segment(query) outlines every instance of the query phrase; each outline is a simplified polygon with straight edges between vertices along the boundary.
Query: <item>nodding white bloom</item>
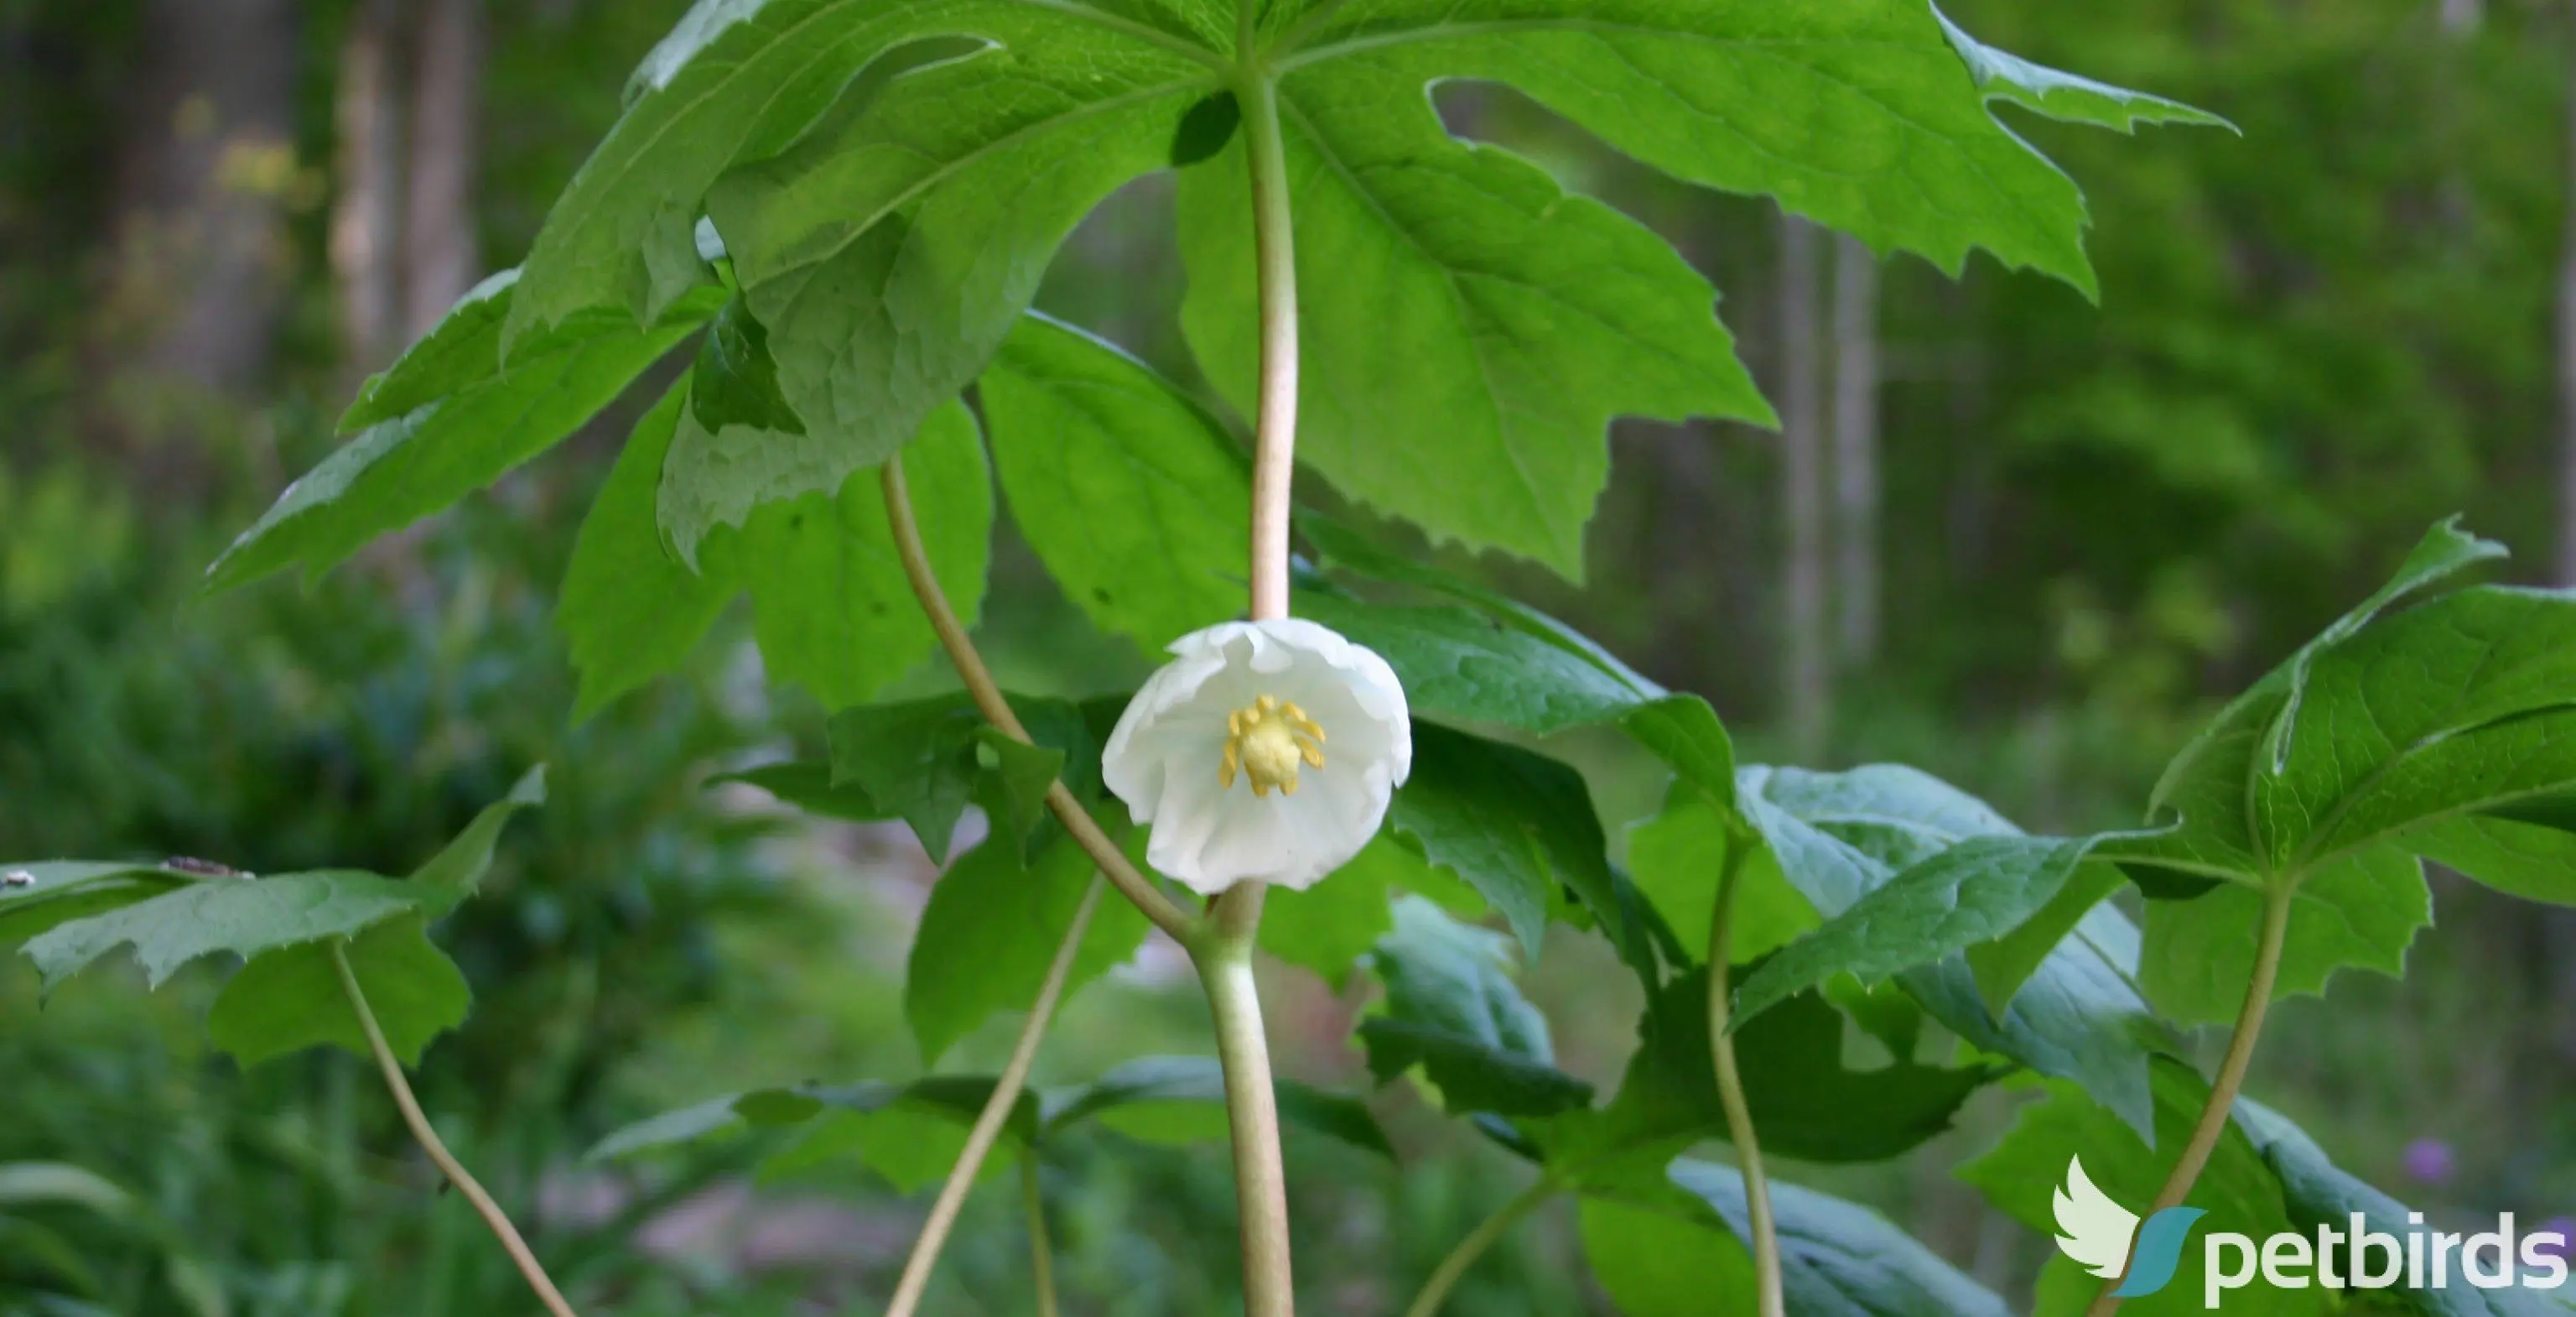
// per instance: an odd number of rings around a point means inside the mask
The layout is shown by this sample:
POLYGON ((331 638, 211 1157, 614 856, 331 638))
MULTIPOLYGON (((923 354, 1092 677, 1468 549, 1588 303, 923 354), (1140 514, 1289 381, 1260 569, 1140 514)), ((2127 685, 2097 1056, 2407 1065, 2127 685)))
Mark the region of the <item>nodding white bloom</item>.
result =
POLYGON ((1127 707, 1103 751, 1104 779, 1140 824, 1151 824, 1148 858, 1153 867, 1211 896, 1245 880, 1303 889, 1355 856, 1379 830, 1393 791, 1409 774, 1412 752, 1408 706, 1401 684, 1384 659, 1327 628, 1301 619, 1221 624, 1183 637, 1168 647, 1175 658, 1151 677, 1127 707))

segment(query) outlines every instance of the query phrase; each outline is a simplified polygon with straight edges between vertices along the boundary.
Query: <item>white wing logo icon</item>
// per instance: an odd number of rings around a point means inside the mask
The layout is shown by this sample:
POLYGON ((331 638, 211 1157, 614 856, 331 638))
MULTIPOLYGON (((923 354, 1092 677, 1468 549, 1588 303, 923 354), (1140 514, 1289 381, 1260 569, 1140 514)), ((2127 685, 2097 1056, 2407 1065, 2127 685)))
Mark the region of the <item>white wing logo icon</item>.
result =
POLYGON ((2104 1194, 2088 1178, 2078 1157, 2070 1158, 2066 1185, 2053 1194, 2053 1214, 2060 1231, 2057 1242, 2062 1252, 2097 1276, 2105 1278, 2118 1277, 2126 1266, 2140 1219, 2104 1194))

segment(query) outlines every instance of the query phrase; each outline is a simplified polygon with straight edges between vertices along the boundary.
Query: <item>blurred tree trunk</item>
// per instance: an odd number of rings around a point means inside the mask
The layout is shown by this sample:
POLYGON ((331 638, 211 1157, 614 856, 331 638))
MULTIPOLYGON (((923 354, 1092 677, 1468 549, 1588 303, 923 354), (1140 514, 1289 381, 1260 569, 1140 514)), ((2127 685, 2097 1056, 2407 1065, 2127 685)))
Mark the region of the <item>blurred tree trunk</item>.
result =
POLYGON ((292 142, 298 18, 295 0, 148 0, 139 21, 142 34, 115 176, 117 261, 101 319, 110 381, 105 397, 112 439, 144 482, 165 493, 193 493, 207 476, 209 433, 262 382, 272 361, 275 334, 292 265, 283 205, 298 168, 292 142))
POLYGON ((401 197, 396 0, 362 0, 355 8, 339 56, 335 102, 338 188, 330 224, 329 253, 338 296, 343 340, 344 395, 389 360, 396 345, 400 299, 398 252, 401 197))
POLYGON ((1820 234, 1813 223, 1782 213, 1778 270, 1778 330, 1780 338, 1783 499, 1788 538, 1782 592, 1785 612, 1784 699, 1792 745, 1802 760, 1812 761, 1822 752, 1829 725, 1826 510, 1823 483, 1823 376, 1819 337, 1820 234))
POLYGON ((407 341, 427 332, 482 275, 475 201, 485 37, 482 0, 426 0, 419 27, 413 84, 409 185, 406 199, 403 337, 407 341))
POLYGON ((1876 658, 1881 624, 1879 432, 1877 400, 1880 381, 1878 334, 1879 268, 1868 245, 1846 235, 1837 241, 1835 262, 1834 379, 1835 590, 1838 608, 1839 659, 1844 666, 1864 667, 1876 658))

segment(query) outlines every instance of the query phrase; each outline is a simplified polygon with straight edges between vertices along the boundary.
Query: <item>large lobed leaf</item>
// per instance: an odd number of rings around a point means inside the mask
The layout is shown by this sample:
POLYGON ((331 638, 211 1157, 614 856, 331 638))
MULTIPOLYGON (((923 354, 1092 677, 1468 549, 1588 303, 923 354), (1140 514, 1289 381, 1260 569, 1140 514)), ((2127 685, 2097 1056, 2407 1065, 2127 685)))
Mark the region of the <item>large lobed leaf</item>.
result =
POLYGON ((2159 1007, 2185 1021, 2228 1019, 2241 1007, 2252 969, 2251 934, 2269 898, 2291 902, 2277 995, 2318 992, 2344 966, 2401 974, 2407 947, 2432 916, 2418 856, 2438 859, 2503 890, 2534 899, 2576 904, 2576 720, 2576 594, 2477 586, 2436 594, 2462 571, 2503 556, 2500 547, 2467 534, 2453 521, 2434 526, 2388 582, 2232 703, 2171 765, 2150 803, 2161 832, 2105 839, 2099 853, 2119 859, 2151 896, 2144 978, 2159 1007))
MULTIPOLYGON (((1890 0, 1827 9, 1639 0, 1489 0, 1466 7, 1383 0, 1343 6, 1272 6, 1261 21, 1288 138, 1308 326, 1306 456, 1344 489, 1445 535, 1538 557, 1571 574, 1606 467, 1603 427, 1614 414, 1769 416, 1710 311, 1713 292, 1660 239, 1504 152, 1450 140, 1424 97, 1429 84, 1452 76, 1506 80, 1675 177, 1755 194, 1954 269, 1974 245, 2089 287, 2076 189, 1986 112, 1995 97, 2086 122, 2194 121, 2184 108, 2053 73, 1978 46, 1923 6, 1890 0)), ((1064 235, 1100 198, 1135 176, 1185 162, 1182 239, 1194 275, 1185 320, 1208 373, 1238 403, 1248 395, 1252 267, 1240 143, 1232 144, 1233 15, 1226 5, 951 0, 704 0, 637 73, 627 111, 546 221, 504 331, 513 356, 553 327, 606 307, 649 321, 706 280, 694 230, 711 214, 775 365, 776 399, 800 424, 682 436, 665 468, 660 518, 682 551, 769 500, 824 490, 907 443, 923 417, 973 379, 1006 340, 1064 235)))
POLYGON ((412 1063, 432 1039, 463 1021, 470 1003, 462 974, 426 937, 427 924, 472 896, 489 870, 498 836, 513 815, 544 800, 543 769, 538 767, 482 812, 439 853, 403 880, 345 869, 261 876, 180 863, 154 868, 71 862, 6 867, 36 880, 0 891, 0 936, 32 936, 21 949, 37 966, 49 991, 117 949, 130 947, 152 987, 197 960, 230 955, 246 962, 217 998, 208 1025, 216 1043, 248 1065, 327 1042, 363 1055, 370 1049, 334 966, 334 948, 345 956, 396 1057, 412 1063))
MULTIPOLYGON (((2138 932, 2124 914, 2099 906, 2071 921, 2070 932, 2043 952, 2025 956, 2015 991, 1999 1002, 1981 990, 1972 947, 1963 953, 1955 935, 1914 955, 1870 937, 1865 923, 1846 924, 1834 936, 1858 949, 1872 972, 1889 973, 1929 1014, 1970 1044, 2048 1075, 2074 1080, 2138 1130, 2149 1130, 2148 1062, 2170 1040, 2137 988, 2138 932)), ((1744 769, 1736 797, 1744 819, 1760 839, 1763 851, 1745 864, 1749 889, 1785 882, 1831 929, 1908 871, 1919 870, 1973 840, 1967 858, 2021 856, 2047 868, 2061 843, 2027 839, 1983 802, 1914 769, 1870 766, 1836 774, 1756 767, 1744 769)), ((1671 861, 1694 866, 1700 884, 1714 886, 1722 856, 1680 852, 1671 861)), ((1915 880, 1946 891, 1950 875, 1974 876, 1974 870, 1935 868, 1915 880)), ((1951 933, 1987 935, 1998 920, 1972 918, 1951 933)), ((1691 880, 1674 876, 1650 887, 1668 891, 1691 880)), ((2004 903, 2045 907, 2005 891, 2004 903)))
POLYGON ((517 271, 505 271, 479 286, 387 371, 370 380, 341 424, 350 441, 290 486, 262 518, 242 534, 208 570, 207 589, 230 589, 300 563, 309 581, 341 563, 372 539, 444 508, 568 437, 717 310, 719 298, 700 293, 658 310, 644 328, 626 314, 594 312, 569 318, 532 340, 505 365, 499 352, 501 325, 517 302, 517 271))

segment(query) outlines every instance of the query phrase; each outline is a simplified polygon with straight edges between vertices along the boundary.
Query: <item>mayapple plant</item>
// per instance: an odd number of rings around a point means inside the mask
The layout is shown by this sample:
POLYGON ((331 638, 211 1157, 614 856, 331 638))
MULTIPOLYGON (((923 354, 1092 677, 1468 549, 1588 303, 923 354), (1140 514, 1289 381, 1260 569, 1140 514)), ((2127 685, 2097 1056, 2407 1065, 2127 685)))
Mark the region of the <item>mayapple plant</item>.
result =
MULTIPOLYGON (((745 1128, 785 1133, 774 1166, 854 1156, 908 1189, 944 1180, 888 1311, 914 1313, 964 1199, 996 1157, 1022 1166, 1042 1305, 1053 1311, 1039 1164, 1068 1129, 1222 1103, 1239 1183, 1243 1298, 1254 1317, 1294 1310, 1282 1122, 1394 1155, 1364 1105, 1272 1074, 1255 954, 1381 990, 1356 1036, 1378 1081, 1406 1080, 1532 1167, 1531 1184, 1460 1243, 1409 1307, 1423 1317, 1535 1206, 1572 1194, 1597 1281, 1632 1316, 2001 1317, 2008 1305, 1865 1209, 1768 1176, 1763 1155, 1832 1164, 1907 1155, 1988 1084, 2035 1093, 2003 1141, 1957 1173, 2041 1232, 2071 1156, 2118 1202, 2202 1206, 2254 1237, 2357 1214, 2399 1232, 2404 1211, 2239 1091, 2269 1003, 2353 965, 2394 974, 2430 914, 2423 859, 2533 900, 2576 903, 2576 595, 2456 584, 2500 549, 2443 524, 2377 593, 2239 697, 2175 762, 2131 832, 2031 837, 1963 790, 1893 764, 1829 773, 1741 764, 1708 703, 1660 688, 1560 622, 1296 506, 1296 471, 1440 541, 1578 572, 1614 417, 1771 419, 1698 275, 1657 235, 1502 149, 1449 136, 1428 95, 1444 79, 1500 81, 1674 179, 1748 195, 1956 274, 1973 248, 2093 293, 2076 186, 1993 117, 1995 106, 2095 126, 2221 122, 2197 109, 2043 68, 1982 44, 1921 0, 700 0, 633 77, 623 115, 557 204, 523 266, 480 287, 355 399, 346 439, 212 566, 209 589, 337 566, 368 540, 443 508, 559 442, 693 340, 691 363, 639 421, 582 526, 558 610, 588 713, 676 665, 745 594, 768 675, 832 706, 828 762, 772 764, 737 776, 819 816, 906 822, 944 864, 910 958, 904 1011, 929 1065, 997 1012, 1027 1011, 1001 1072, 729 1093, 618 1133, 593 1155, 622 1159, 745 1128), (1215 406, 1030 304, 1061 241, 1110 192, 1158 170, 1176 174, 1183 327, 1215 406), (998 489, 1019 534, 1093 624, 1171 658, 1135 695, 1075 702, 1005 694, 975 647, 998 489), (1025 1083, 1053 1011, 1155 930, 1187 950, 1211 1005, 1214 1058, 1140 1058, 1088 1084, 1032 1095, 1025 1083), (1559 923, 1605 939, 1645 994, 1636 1052, 1613 1095, 1563 1071, 1511 971, 1559 923), (1615 867, 1583 777, 1533 745, 1577 726, 1615 726, 1671 772, 1670 794, 1615 867), (884 686, 935 650, 955 667, 961 694, 877 704, 884 686), (2234 1018, 2232 1045, 2204 1079, 2173 1026, 2234 1018), (987 839, 949 863, 949 839, 970 804, 992 821, 987 839)), ((475 889, 508 813, 538 799, 535 777, 415 875, 242 875, 196 866, 53 862, 8 867, 0 926, 54 985, 129 945, 154 983, 199 958, 239 957, 209 1028, 245 1065, 320 1044, 374 1057, 416 1136, 559 1315, 572 1306, 412 1102, 402 1069, 471 1005, 430 929, 475 889)), ((2040 1313, 2111 1312, 2111 1285, 2059 1258, 2041 1277, 2040 1313)), ((2423 1314, 2559 1312, 2533 1292, 2383 1294, 2423 1314)), ((2242 1296, 2260 1312, 2329 1313, 2344 1297, 2320 1288, 2242 1296)), ((2201 1291, 2192 1258, 2154 1312, 2201 1291)))

